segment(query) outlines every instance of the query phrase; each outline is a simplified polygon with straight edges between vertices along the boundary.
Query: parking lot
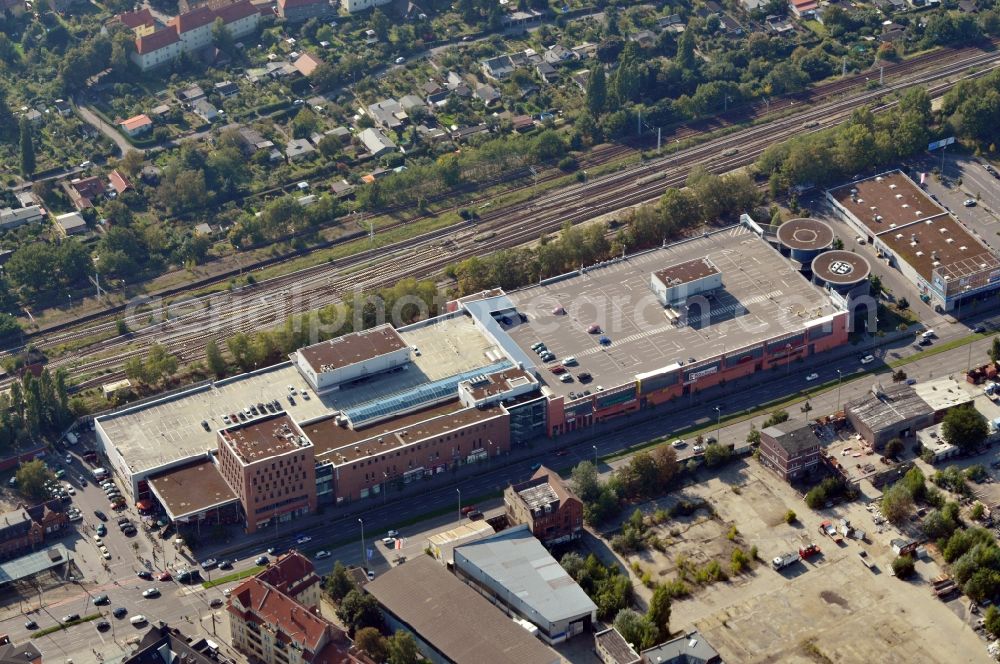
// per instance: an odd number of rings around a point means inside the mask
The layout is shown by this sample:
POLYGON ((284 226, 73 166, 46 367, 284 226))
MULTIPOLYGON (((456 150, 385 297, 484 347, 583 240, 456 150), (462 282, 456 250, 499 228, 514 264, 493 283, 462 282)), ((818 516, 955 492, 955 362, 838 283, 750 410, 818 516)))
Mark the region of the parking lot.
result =
MULTIPOLYGON (((964 596, 947 604, 932 598, 925 581, 942 572, 930 557, 918 561, 915 580, 903 582, 888 573, 893 555, 888 542, 900 534, 889 527, 879 534, 872 516, 859 501, 816 512, 807 508, 798 493, 752 461, 732 465, 718 478, 690 486, 684 493, 709 501, 723 523, 735 524, 744 543, 758 546, 760 560, 749 573, 736 576, 730 581, 696 589, 690 598, 674 600, 671 623, 674 629, 698 629, 726 661, 753 662, 820 661, 855 662, 987 662, 985 642, 972 630, 964 596), (820 521, 846 518, 868 534, 865 542, 847 538, 839 545, 818 531, 820 521), (812 542, 819 544, 822 553, 775 572, 767 561, 812 542), (798 521, 789 526, 782 518, 788 508, 797 512, 798 521), (876 568, 870 571, 860 560, 858 553, 864 550, 876 568)), ((710 557, 721 550, 721 544, 703 539, 696 542, 710 557)), ((710 536, 727 544, 726 539, 702 529, 691 536, 710 536)), ((641 553, 640 565, 652 567, 653 558, 641 553)), ((678 525, 668 520, 667 530, 678 525)))
POLYGON ((928 169, 926 181, 926 191, 935 196, 942 205, 952 212, 967 229, 996 251, 1000 251, 1000 178, 994 176, 985 167, 986 161, 959 155, 946 155, 943 177, 931 175, 929 169, 935 167, 940 168, 941 158, 923 160, 918 166, 928 169), (976 205, 967 207, 962 204, 967 200, 976 200, 976 205))

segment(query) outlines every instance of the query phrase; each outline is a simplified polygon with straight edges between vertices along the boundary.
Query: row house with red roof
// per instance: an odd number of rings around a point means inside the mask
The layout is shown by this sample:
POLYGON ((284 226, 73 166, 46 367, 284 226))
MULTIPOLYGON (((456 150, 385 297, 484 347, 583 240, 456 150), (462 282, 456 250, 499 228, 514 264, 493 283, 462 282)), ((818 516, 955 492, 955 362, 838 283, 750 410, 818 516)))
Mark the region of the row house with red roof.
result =
POLYGON ((137 36, 132 59, 142 71, 146 71, 170 62, 184 52, 194 52, 212 45, 213 27, 216 19, 221 19, 232 37, 238 39, 251 33, 258 29, 261 13, 249 0, 243 0, 214 9, 203 6, 175 17, 163 28, 154 32, 137 36))

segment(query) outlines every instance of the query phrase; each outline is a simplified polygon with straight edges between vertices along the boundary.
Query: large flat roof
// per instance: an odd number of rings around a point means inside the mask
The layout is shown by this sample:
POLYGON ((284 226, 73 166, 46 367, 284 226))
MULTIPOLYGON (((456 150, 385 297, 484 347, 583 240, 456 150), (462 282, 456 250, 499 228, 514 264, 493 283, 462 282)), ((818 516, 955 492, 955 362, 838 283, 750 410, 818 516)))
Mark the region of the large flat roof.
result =
POLYGON ((718 274, 718 269, 706 258, 702 257, 681 262, 654 272, 660 282, 667 286, 674 286, 693 282, 712 275, 718 274))
MULTIPOLYGON (((529 319, 525 324, 515 317, 505 330, 528 357, 537 358, 529 346, 542 340, 558 359, 574 355, 580 364, 570 372, 587 371, 594 377, 589 389, 598 384, 609 387, 625 384, 639 374, 695 358, 699 361, 786 334, 801 331, 809 323, 839 312, 827 295, 804 278, 775 249, 743 227, 733 227, 706 236, 632 256, 563 279, 511 293, 508 297, 529 319), (723 287, 715 295, 709 311, 694 313, 692 323, 681 327, 670 321, 649 287, 650 274, 666 266, 697 257, 708 257, 722 274, 723 287), (598 323, 612 344, 602 347, 597 334, 588 334, 588 327, 598 323), (564 308, 565 315, 553 314, 558 305, 564 308)), ((554 393, 561 394, 582 390, 579 382, 563 383, 543 370, 543 379, 554 393)))
POLYGON ((359 429, 339 426, 333 417, 315 421, 302 425, 303 430, 315 446, 317 461, 329 461, 339 465, 390 452, 407 445, 479 422, 504 415, 499 405, 480 408, 466 408, 455 399, 443 403, 359 429))
POLYGON ((228 426, 222 419, 224 415, 237 413, 249 405, 276 399, 298 423, 331 415, 336 411, 371 403, 384 402, 388 396, 401 393, 427 383, 489 366, 499 352, 474 324, 470 316, 463 314, 435 319, 429 324, 404 328, 398 333, 406 345, 420 348, 420 355, 413 357, 406 370, 388 373, 321 395, 312 392, 294 364, 288 362, 259 372, 241 375, 146 404, 129 408, 98 418, 101 427, 133 473, 147 472, 184 459, 199 457, 218 447, 217 431, 228 426), (312 396, 308 399, 297 397, 294 407, 287 399, 289 385, 312 396), (204 420, 210 425, 208 431, 200 424, 204 420))
POLYGON ((478 580, 484 576, 532 609, 546 622, 555 623, 595 612, 597 608, 595 604, 524 524, 503 531, 493 536, 456 547, 454 553, 456 566, 478 580))
POLYGON ((237 500, 237 496, 222 477, 212 460, 205 459, 150 477, 148 481, 151 488, 174 520, 233 502, 237 500))
POLYGON ((931 282, 934 269, 939 267, 945 277, 959 278, 986 268, 1000 267, 1000 260, 915 184, 900 171, 894 171, 832 189, 830 193, 839 204, 846 209, 882 241, 914 268, 927 282, 931 282))
POLYGON ((380 575, 363 588, 375 597, 380 604, 397 617, 449 660, 455 662, 475 662, 479 664, 560 664, 561 657, 511 620, 476 591, 461 581, 430 557, 421 555, 410 559, 380 575))
POLYGON ((347 334, 302 348, 297 351, 318 374, 339 368, 355 364, 399 350, 406 347, 406 343, 391 325, 386 324, 371 329, 347 334))
POLYGON ((902 383, 883 387, 881 398, 870 392, 845 404, 845 408, 873 431, 877 431, 913 418, 930 415, 933 410, 917 393, 912 386, 902 383))
POLYGON ((301 448, 310 446, 308 439, 304 438, 301 430, 295 422, 287 413, 281 412, 256 419, 229 427, 220 431, 221 438, 244 464, 254 463, 269 458, 282 455, 301 448))

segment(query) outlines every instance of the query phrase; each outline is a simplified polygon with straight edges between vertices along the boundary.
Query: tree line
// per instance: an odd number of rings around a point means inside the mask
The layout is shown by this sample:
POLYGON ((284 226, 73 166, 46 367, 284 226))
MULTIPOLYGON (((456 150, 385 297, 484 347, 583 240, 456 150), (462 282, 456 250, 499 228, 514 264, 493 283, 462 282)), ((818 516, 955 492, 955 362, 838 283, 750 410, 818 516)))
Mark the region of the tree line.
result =
POLYGON ((9 391, 0 395, 0 450, 9 450, 30 445, 41 437, 59 433, 72 419, 68 398, 64 370, 59 370, 54 374, 45 367, 36 378, 31 371, 25 370, 21 379, 12 381, 9 391))

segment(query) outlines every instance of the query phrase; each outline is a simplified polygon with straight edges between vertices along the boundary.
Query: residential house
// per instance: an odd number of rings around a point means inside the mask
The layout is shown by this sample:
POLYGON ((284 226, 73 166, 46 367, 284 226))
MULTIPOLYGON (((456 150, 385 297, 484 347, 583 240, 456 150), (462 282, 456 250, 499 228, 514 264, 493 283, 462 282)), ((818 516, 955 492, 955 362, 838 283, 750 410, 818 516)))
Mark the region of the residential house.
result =
POLYGON ((534 127, 534 121, 530 115, 523 114, 515 116, 511 119, 512 127, 513 131, 522 133, 528 131, 534 127))
POLYGON ((814 433, 811 425, 807 422, 791 419, 785 422, 761 429, 759 451, 761 464, 770 468, 786 481, 800 478, 816 469, 820 460, 820 440, 814 433))
POLYGON ((773 34, 781 35, 796 31, 795 28, 790 20, 783 16, 778 16, 772 15, 766 17, 765 22, 767 30, 773 34))
POLYGON ((309 561, 297 553, 290 553, 256 575, 242 582, 232 591, 227 607, 232 645, 252 661, 267 664, 305 664, 311 662, 335 664, 367 664, 371 661, 355 650, 345 632, 323 617, 319 610, 319 579, 309 561), (290 556, 297 558, 286 565, 285 559, 290 556), (304 598, 311 603, 305 604, 296 598, 304 598))
POLYGON ((66 117, 72 115, 72 106, 67 102, 63 99, 56 99, 53 103, 56 110, 61 116, 66 117))
POLYGON ((456 142, 463 142, 474 136, 487 133, 489 132, 489 127, 484 122, 483 124, 461 127, 458 129, 451 132, 450 135, 451 139, 456 142))
POLYGON ((378 157, 396 151, 396 144, 386 136, 380 129, 374 128, 366 128, 359 134, 359 138, 367 151, 374 157, 378 157))
POLYGON ((451 92, 448 90, 441 90, 428 95, 426 99, 429 106, 440 107, 446 104, 451 92))
POLYGON ((242 125, 237 131, 243 144, 243 151, 247 154, 253 154, 260 150, 273 148, 275 145, 256 130, 242 125))
POLYGON ((149 114, 150 116, 159 120, 162 120, 172 112, 171 106, 166 104, 161 104, 150 109, 149 114))
POLYGON ((84 178, 77 178, 67 182, 63 180, 64 189, 73 205, 78 211, 93 207, 93 200, 105 195, 105 186, 103 181, 97 175, 84 178))
POLYGON ((500 101, 501 97, 500 93, 496 89, 489 85, 483 85, 476 88, 475 97, 481 100, 486 106, 490 106, 500 101))
POLYGON ((654 24, 656 31, 663 31, 675 26, 679 25, 683 26, 683 21, 680 15, 675 13, 667 16, 658 18, 654 24))
POLYGON ((908 7, 906 0, 875 0, 874 4, 883 14, 888 15, 898 12, 906 11, 908 7))
POLYGON ((904 26, 887 20, 882 27, 882 32, 878 39, 883 43, 890 43, 904 39, 906 34, 906 30, 904 26))
POLYGON ((343 144, 349 142, 352 136, 351 132, 347 127, 339 126, 331 130, 324 132, 325 135, 331 135, 338 139, 343 144))
POLYGON ((349 198, 354 192, 354 186, 348 183, 346 179, 341 179, 343 180, 331 182, 330 189, 332 194, 339 199, 349 198))
POLYGON ((789 0, 789 8, 795 16, 801 19, 811 18, 815 15, 818 4, 817 0, 789 0))
POLYGON ((194 233, 199 235, 210 236, 214 231, 210 224, 206 222, 202 222, 194 227, 194 233))
POLYGON ((148 7, 144 7, 137 11, 129 12, 125 12, 115 17, 115 20, 132 30, 136 37, 150 34, 156 30, 156 22, 148 7))
POLYGON ((559 65, 571 61, 577 60, 578 56, 571 50, 566 48, 559 44, 555 44, 544 51, 541 57, 543 62, 552 65, 559 65))
POLYGON ((192 104, 196 101, 205 98, 205 93, 203 89, 200 85, 194 85, 186 89, 176 92, 175 95, 180 101, 188 104, 192 104))
POLYGON ((42 664, 42 653, 29 641, 19 645, 12 643, 8 635, 2 635, 0 638, 0 664, 42 664))
POLYGON ((341 7, 349 13, 354 13, 375 7, 384 5, 389 3, 392 0, 340 0, 341 7))
POLYGON ((290 23, 296 23, 303 22, 311 18, 320 18, 336 12, 334 8, 328 0, 278 0, 277 5, 277 15, 290 23))
POLYGON ((597 49, 597 44, 586 42, 570 48, 579 60, 584 60, 590 58, 596 57, 597 49))
POLYGON ((62 509, 60 500, 54 500, 28 508, 19 505, 15 510, 0 515, 0 559, 9 559, 38 549, 44 542, 46 535, 58 532, 69 523, 68 517, 62 509))
POLYGON ((224 98, 228 98, 236 95, 239 93, 239 89, 238 85, 229 80, 217 83, 213 86, 214 92, 224 98))
POLYGON ((192 112, 206 122, 213 122, 219 117, 219 112, 216 107, 205 99, 198 99, 192 106, 192 112))
POLYGON ((740 5, 744 11, 748 12, 752 12, 761 9, 765 4, 764 0, 740 0, 740 5))
POLYGON ((135 63, 143 72, 173 61, 183 52, 180 38, 174 29, 165 28, 155 32, 138 36, 135 41, 135 49, 130 56, 135 63))
POLYGON ((503 80, 510 76, 514 71, 515 67, 509 55, 503 55, 485 60, 481 63, 481 70, 486 77, 496 80, 503 80))
POLYGON ((444 91, 440 84, 435 81, 431 80, 421 85, 421 92, 426 96, 433 95, 444 91))
POLYGON ((551 84, 558 80, 558 76, 557 71, 554 66, 546 62, 542 62, 536 65, 536 72, 541 80, 547 84, 551 84))
POLYGON ((409 94, 402 97, 399 101, 399 103, 405 113, 410 114, 413 109, 418 108, 426 109, 426 104, 420 97, 412 94, 409 94))
POLYGON ((212 32, 215 20, 220 18, 234 40, 253 33, 259 25, 261 15, 257 7, 247 0, 225 4, 215 3, 215 7, 203 6, 178 15, 163 28, 136 38, 135 49, 131 56, 134 62, 144 71, 170 62, 182 52, 194 52, 213 45, 212 32))
POLYGON ((707 0, 699 13, 704 12, 704 16, 713 14, 719 16, 721 16, 724 10, 720 3, 715 0, 707 0))
POLYGON ((32 109, 25 110, 23 116, 32 124, 40 124, 43 118, 42 114, 36 109, 32 109))
POLYGON ((296 70, 304 76, 307 77, 311 76, 322 63, 323 61, 317 57, 307 53, 302 53, 293 63, 296 70))
POLYGON ((583 531, 583 504, 558 474, 542 465, 528 481, 508 486, 504 492, 505 515, 509 524, 524 524, 528 526, 535 537, 547 546, 568 542, 579 538, 583 531))
POLYGON ((54 218, 57 231, 64 237, 84 233, 87 229, 86 223, 82 216, 77 212, 73 212, 60 215, 54 218))
POLYGON ((589 70, 581 70, 572 74, 570 78, 581 90, 586 91, 590 72, 589 70))
POLYGON ((742 26, 731 16, 727 13, 724 13, 720 18, 720 25, 725 34, 732 36, 737 36, 742 35, 744 31, 742 26))
POLYGON ((37 205, 30 205, 20 208, 9 208, 11 207, 0 208, 0 229, 6 230, 18 227, 25 224, 39 221, 44 218, 44 209, 37 205))
POLYGON ((633 33, 628 36, 629 41, 635 42, 640 48, 652 48, 656 45, 657 37, 651 30, 644 29, 633 33))
POLYGON ((294 162, 311 156, 315 153, 315 149, 308 139, 293 139, 287 144, 285 154, 288 160, 294 162))
POLYGON ((367 110, 368 114, 377 125, 387 130, 393 130, 401 128, 407 119, 407 115, 398 101, 394 99, 386 99, 373 104, 369 105, 367 110))
POLYGON ((450 90, 455 90, 458 86, 466 84, 464 78, 454 71, 449 71, 446 75, 446 87, 450 90))
POLYGON ((979 9, 976 0, 959 0, 958 4, 958 8, 961 13, 970 14, 979 14, 979 9))
POLYGON ((144 633, 132 651, 117 662, 121 664, 234 664, 234 662, 220 652, 218 645, 206 637, 189 637, 164 622, 158 622, 144 633))

